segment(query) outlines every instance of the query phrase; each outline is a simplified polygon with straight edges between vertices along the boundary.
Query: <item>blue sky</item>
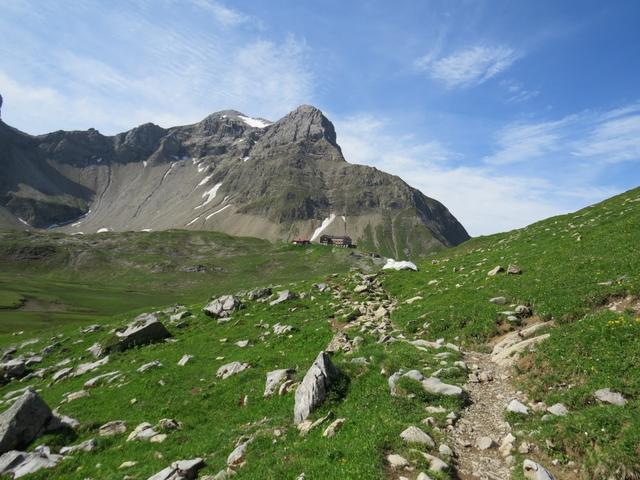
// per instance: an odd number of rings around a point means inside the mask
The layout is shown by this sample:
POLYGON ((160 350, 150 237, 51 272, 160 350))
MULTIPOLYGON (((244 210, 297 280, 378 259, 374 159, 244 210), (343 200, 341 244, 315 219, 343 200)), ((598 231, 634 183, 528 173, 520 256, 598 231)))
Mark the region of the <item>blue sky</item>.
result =
POLYGON ((165 126, 193 123, 215 111, 229 108, 275 120, 302 103, 316 104, 334 123, 347 161, 372 165, 399 176, 428 195, 443 201, 474 236, 509 229, 555 214, 573 210, 640 185, 640 2, 552 1, 307 1, 139 0, 41 2, 25 0, 0 0, 0 92, 3 96, 2 120, 30 133, 94 127, 109 135, 149 121, 165 126))

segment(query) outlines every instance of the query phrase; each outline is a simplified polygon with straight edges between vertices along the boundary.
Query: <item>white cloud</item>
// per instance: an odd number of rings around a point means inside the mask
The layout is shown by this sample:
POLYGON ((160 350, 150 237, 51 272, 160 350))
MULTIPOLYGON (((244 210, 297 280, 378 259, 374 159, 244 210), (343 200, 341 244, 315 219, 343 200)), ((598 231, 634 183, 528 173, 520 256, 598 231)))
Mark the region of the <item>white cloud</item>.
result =
POLYGON ((609 112, 603 116, 602 120, 595 125, 586 141, 578 143, 577 147, 573 154, 579 157, 599 158, 608 163, 614 163, 628 161, 640 160, 640 105, 635 105, 609 112))
POLYGON ((448 56, 438 58, 438 51, 432 52, 416 60, 415 67, 420 70, 426 72, 435 80, 441 82, 449 88, 468 87, 479 85, 509 68, 518 58, 516 51, 511 48, 504 46, 489 47, 485 46, 474 46, 455 52, 448 56))
POLYGON ((238 11, 227 7, 219 2, 214 0, 191 0, 193 4, 211 14, 216 21, 226 26, 236 26, 249 21, 249 17, 238 11))

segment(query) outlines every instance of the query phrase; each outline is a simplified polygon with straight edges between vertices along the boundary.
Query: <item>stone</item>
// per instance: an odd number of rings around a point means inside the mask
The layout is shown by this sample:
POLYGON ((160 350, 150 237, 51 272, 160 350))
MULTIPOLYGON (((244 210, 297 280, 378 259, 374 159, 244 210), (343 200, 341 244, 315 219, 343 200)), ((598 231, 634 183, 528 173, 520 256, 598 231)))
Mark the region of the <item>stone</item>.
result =
POLYGON ((566 406, 561 403, 557 403, 547 408, 547 412, 551 413, 552 415, 559 416, 565 416, 568 414, 568 410, 566 406))
POLYGON ((135 461, 124 461, 119 467, 119 469, 123 469, 130 468, 136 465, 138 463, 135 461))
POLYGON ((604 388, 594 392, 594 396, 597 400, 614 405, 620 406, 624 406, 627 402, 623 395, 617 392, 612 391, 608 388, 604 388))
POLYGON ((128 442, 132 441, 141 440, 149 440, 153 437, 159 434, 153 428, 151 424, 147 422, 143 422, 135 427, 135 428, 129 435, 126 441, 128 442))
POLYGON ((392 468, 402 468, 406 467, 410 465, 409 461, 407 460, 403 457, 397 454, 389 454, 386 458, 387 461, 392 468))
POLYGON ((106 365, 109 361, 109 356, 105 356, 105 357, 101 359, 91 363, 85 363, 78 365, 73 373, 73 376, 79 376, 92 371, 100 367, 101 366, 106 365))
POLYGON ((496 445, 492 438, 487 436, 483 436, 476 439, 475 445, 478 450, 488 450, 495 447, 496 445))
POLYGON ((106 353, 117 351, 123 351, 132 347, 161 341, 171 336, 170 332, 166 328, 157 318, 154 314, 142 314, 129 324, 125 328, 115 332, 117 341, 105 347, 106 353))
POLYGON ((276 393, 281 385, 290 378, 291 375, 294 371, 291 369, 279 369, 267 373, 265 388, 263 396, 268 397, 276 393))
POLYGON ((358 285, 354 288, 354 292, 357 293, 363 293, 368 291, 369 290, 369 286, 365 284, 360 284, 362 285, 358 285))
POLYGON ((227 318, 235 311, 242 307, 240 300, 236 297, 232 295, 223 295, 207 304, 203 309, 203 312, 208 316, 215 318, 227 318))
MULTIPOLYGON (((529 338, 501 349, 499 344, 496 345, 491 356, 492 361, 502 366, 507 366, 512 365, 519 355, 524 352, 534 350, 535 346, 549 338, 551 334, 548 333, 529 338)), ((522 331, 513 333, 521 333, 528 329, 522 331)), ((513 339, 518 337, 509 337, 513 339)))
POLYGON ((244 463, 247 449, 250 444, 253 440, 253 436, 248 438, 242 438, 237 444, 235 448, 229 455, 227 458, 227 466, 232 468, 237 467, 244 463))
POLYGON ((425 473, 424 472, 420 472, 416 478, 416 480, 432 480, 432 478, 425 473))
POLYGON ((330 438, 334 436, 342 427, 346 421, 346 418, 339 418, 335 420, 324 430, 323 435, 323 437, 330 438))
POLYGON ((498 296, 500 297, 494 297, 489 300, 489 302, 498 305, 505 305, 506 303, 506 298, 502 296, 498 296))
POLYGON ((278 297, 274 300, 270 302, 270 305, 273 306, 277 305, 286 301, 288 301, 297 298, 296 294, 288 290, 286 290, 278 292, 278 297))
POLYGON ((182 423, 174 419, 167 418, 163 418, 158 422, 157 429, 161 431, 169 431, 178 430, 182 428, 182 423))
POLYGON ((26 371, 26 363, 24 360, 17 358, 19 359, 14 359, 8 360, 0 364, 0 376, 6 383, 12 379, 16 378, 20 378, 24 376, 26 371))
POLYGON ((268 287, 264 288, 262 288, 253 290, 249 292, 248 291, 247 298, 250 300, 257 300, 268 297, 272 294, 272 289, 268 287))
POLYGON ((323 403, 330 388, 339 376, 339 371, 333 364, 329 356, 326 352, 322 351, 318 355, 310 368, 305 375, 303 380, 296 390, 295 394, 294 421, 297 424, 307 419, 311 412, 323 403))
POLYGON ((127 425, 125 421, 119 420, 114 420, 116 421, 111 421, 103 425, 99 429, 99 435, 104 437, 113 436, 120 434, 125 433, 127 429, 127 425))
POLYGON ((181 357, 177 364, 179 366, 184 366, 194 357, 191 355, 186 354, 181 357))
POLYGON ((191 460, 180 460, 174 462, 168 467, 148 478, 148 480, 195 480, 197 477, 197 472, 204 467, 205 463, 203 459, 199 457, 191 460))
POLYGON ((436 394, 451 396, 461 396, 463 392, 462 388, 454 385, 447 384, 434 377, 430 377, 422 381, 422 386, 425 391, 436 394))
POLYGON ((428 453, 420 452, 423 456, 429 463, 429 470, 436 472, 440 472, 448 469, 449 468, 448 464, 439 458, 428 453))
POLYGON ((180 312, 170 315, 169 319, 171 323, 179 322, 191 316, 192 316, 192 312, 187 310, 180 312))
POLYGON ((495 276, 499 273, 504 272, 504 268, 501 266, 497 266, 495 267, 487 273, 487 276, 495 276))
POLYGON ((52 381, 55 382, 59 381, 71 375, 73 371, 73 368, 69 367, 65 367, 55 372, 52 376, 52 381))
POLYGON ((429 446, 430 447, 435 447, 435 442, 429 435, 419 428, 414 426, 410 426, 400 433, 400 437, 407 443, 415 443, 429 446))
POLYGON ((229 363, 222 366, 217 370, 216 376, 223 379, 223 380, 228 378, 233 375, 237 374, 251 367, 248 363, 243 363, 236 361, 233 362, 229 363))
POLYGON ((81 333, 85 334, 94 333, 99 331, 102 330, 102 325, 98 324, 94 324, 80 329, 81 333))
POLYGON ((120 371, 114 371, 99 375, 90 379, 84 383, 84 388, 93 388, 97 386, 106 381, 108 381, 113 378, 120 375, 120 371))
POLYGON ((240 348, 244 348, 248 346, 249 344, 249 340, 240 340, 236 342, 235 341, 235 345, 239 347, 240 348))
POLYGON ((524 478, 531 480, 555 480, 555 477, 545 468, 541 465, 529 459, 525 459, 523 463, 523 468, 524 478))
POLYGON ((397 270, 395 271, 407 270, 418 271, 417 266, 413 262, 407 261, 397 261, 391 258, 387 258, 385 265, 381 268, 384 270, 397 270))
POLYGON ((102 343, 96 342, 93 344, 88 348, 85 350, 92 354, 95 358, 99 358, 100 357, 104 354, 104 350, 105 350, 101 344, 102 343))
POLYGON ((60 454, 65 455, 80 451, 91 451, 97 446, 97 442, 94 438, 90 439, 75 445, 62 447, 60 450, 60 454))
POLYGON ((515 312, 519 317, 523 318, 531 316, 532 313, 531 308, 525 305, 519 305, 515 307, 515 312))
POLYGON ((137 369, 137 372, 142 373, 143 373, 153 368, 157 368, 162 366, 161 362, 157 360, 155 360, 144 364, 137 369))
POLYGON ((68 403, 69 402, 82 398, 88 397, 89 396, 89 392, 85 390, 81 390, 79 391, 73 392, 66 394, 64 401, 68 403))
POLYGON ((32 452, 22 452, 13 450, 3 454, 0 458, 0 475, 11 473, 13 478, 19 478, 29 474, 34 473, 44 468, 50 468, 54 467, 63 459, 63 455, 52 454, 48 446, 39 446, 32 452))
POLYGON ((529 408, 516 399, 514 399, 510 401, 510 402, 507 406, 507 411, 509 412, 527 415, 529 414, 529 408))
POLYGON ((49 407, 34 390, 29 389, 22 394, 9 408, 0 415, 0 454, 19 448, 23 448, 27 446, 44 431, 46 427, 53 417, 53 413, 49 407))
POLYGON ((290 325, 283 325, 279 323, 277 323, 272 327, 275 334, 279 336, 293 331, 294 327, 290 325))
POLYGON ((453 452, 449 446, 445 444, 441 444, 438 449, 439 453, 442 455, 449 456, 453 456, 453 452))
POLYGON ((332 339, 325 349, 325 351, 330 353, 334 353, 339 351, 348 352, 352 350, 352 345, 347 334, 344 332, 337 332, 332 339))
POLYGON ((522 271, 520 267, 516 265, 510 263, 507 269, 507 274, 514 275, 518 275, 522 273, 522 271))

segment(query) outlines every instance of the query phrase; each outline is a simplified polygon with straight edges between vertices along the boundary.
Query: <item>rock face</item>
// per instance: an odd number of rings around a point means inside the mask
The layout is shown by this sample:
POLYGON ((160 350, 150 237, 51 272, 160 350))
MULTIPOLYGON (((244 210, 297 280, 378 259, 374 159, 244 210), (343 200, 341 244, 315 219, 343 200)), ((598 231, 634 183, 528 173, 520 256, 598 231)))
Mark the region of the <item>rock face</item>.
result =
POLYGON ((151 229, 156 231, 174 228, 221 231, 233 235, 251 236, 274 240, 290 240, 300 236, 319 241, 320 234, 343 235, 345 230, 361 248, 387 255, 418 255, 438 247, 455 245, 469 238, 467 232, 443 205, 409 186, 399 178, 370 167, 347 163, 338 144, 334 125, 316 108, 305 104, 274 123, 253 119, 231 110, 214 113, 196 124, 165 129, 153 124, 146 124, 113 136, 105 136, 94 129, 32 136, 13 129, 0 121, 0 151, 8 153, 0 156, 0 203, 2 227, 25 228, 19 217, 35 228, 56 227, 68 233, 151 229))
POLYGON ((143 314, 130 323, 123 331, 116 331, 116 337, 117 341, 112 344, 107 346, 106 351, 123 351, 134 346, 158 342, 172 336, 166 328, 153 314, 143 314))
POLYGON ((4 453, 17 448, 24 448, 42 433, 52 418, 53 415, 51 410, 38 394, 32 390, 27 390, 21 397, 17 399, 11 407, 0 415, 0 453, 4 453))
POLYGON ((339 376, 339 371, 333 364, 330 358, 326 352, 323 351, 319 353, 311 367, 307 372, 303 380, 297 389, 295 395, 294 418, 294 422, 298 424, 305 420, 317 407, 323 403, 331 386, 339 376))

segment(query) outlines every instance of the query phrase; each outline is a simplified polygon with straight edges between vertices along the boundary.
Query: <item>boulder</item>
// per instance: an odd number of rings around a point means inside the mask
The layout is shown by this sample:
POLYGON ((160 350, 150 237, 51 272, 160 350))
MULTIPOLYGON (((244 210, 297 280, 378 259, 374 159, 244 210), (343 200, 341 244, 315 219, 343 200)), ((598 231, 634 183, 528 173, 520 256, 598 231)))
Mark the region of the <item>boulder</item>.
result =
POLYGON ((79 376, 91 371, 95 370, 101 366, 106 365, 109 361, 109 356, 105 357, 92 363, 85 363, 78 365, 73 373, 73 376, 79 376))
POLYGON ((561 403, 557 403, 547 408, 547 412, 548 412, 555 416, 565 416, 568 414, 568 410, 566 406, 561 403))
POLYGON ((80 451, 92 451, 97 445, 97 441, 92 438, 80 443, 75 445, 62 447, 60 450, 60 454, 65 455, 80 451))
POLYGON ((407 270, 418 271, 417 266, 413 262, 407 261, 397 261, 391 258, 387 258, 385 265, 381 268, 384 270, 394 270, 398 271, 403 270, 407 270))
POLYGON ((518 275, 522 273, 522 271, 520 267, 516 265, 512 264, 510 264, 507 269, 507 274, 514 275, 518 275))
POLYGON ((240 466, 244 463, 247 449, 249 445, 253 440, 253 436, 248 438, 242 438, 236 445, 235 449, 231 452, 227 458, 227 466, 231 468, 236 468, 240 466))
POLYGON ((264 397, 268 397, 276 393, 282 384, 289 379, 294 370, 290 369, 279 369, 267 373, 267 375, 264 393, 264 397))
POLYGON ((330 388, 339 375, 339 371, 333 364, 327 352, 321 351, 306 374, 303 380, 296 390, 295 395, 294 418, 294 422, 298 424, 305 420, 315 409, 323 403, 330 388))
POLYGON ((507 406, 507 411, 509 412, 521 414, 528 415, 529 411, 529 408, 525 405, 516 399, 513 399, 507 406))
POLYGON ((253 290, 249 292, 248 291, 247 298, 250 300, 257 300, 268 297, 272 294, 272 289, 268 287, 264 288, 262 288, 253 290))
POLYGON ((278 297, 274 300, 270 302, 270 305, 273 306, 284 302, 290 300, 297 298, 297 296, 295 293, 288 290, 286 290, 278 292, 278 297))
POLYGON ((555 480, 555 477, 547 470, 541 465, 529 459, 525 459, 523 463, 523 471, 525 479, 534 480, 555 480))
POLYGON ((0 474, 12 474, 12 478, 19 478, 29 474, 34 473, 44 468, 50 468, 54 467, 63 459, 63 455, 52 454, 48 446, 39 446, 32 452, 23 452, 12 450, 3 454, 0 458, 0 474))
POLYGON ((242 305, 239 299, 232 295, 223 295, 207 304, 203 310, 205 314, 214 318, 227 318, 235 311, 239 309, 242 305))
POLYGON ((0 416, 0 454, 19 448, 23 448, 27 446, 42 433, 52 418, 53 414, 50 408, 34 390, 27 390, 4 412, 0 416))
POLYGON ((623 406, 628 402, 620 393, 611 391, 608 387, 594 392, 594 396, 597 400, 614 405, 623 406))
POLYGON ((426 433, 421 429, 417 427, 413 426, 409 426, 399 435, 403 440, 408 443, 415 443, 429 446, 430 447, 435 447, 435 443, 433 439, 426 433))
POLYGON ((99 429, 99 435, 104 437, 117 435, 120 434, 125 433, 127 429, 127 425, 125 421, 119 420, 114 420, 116 421, 111 421, 103 425, 99 429))
POLYGON ((500 297, 494 297, 489 300, 489 302, 498 305, 505 305, 506 303, 506 298, 502 296, 498 296, 500 297))
POLYGON ((501 266, 497 266, 491 270, 487 273, 487 276, 495 276, 499 273, 504 272, 504 268, 501 266))
POLYGON ((180 460, 174 462, 168 467, 148 478, 148 480, 193 480, 197 478, 197 472, 206 465, 202 458, 196 458, 191 460, 180 460))
POLYGON ((15 378, 20 378, 24 376, 26 372, 26 362, 20 358, 5 361, 0 364, 0 377, 5 383, 15 378))
POLYGON ((236 361, 226 364, 222 366, 217 370, 216 376, 223 379, 227 379, 231 376, 241 372, 251 367, 248 363, 243 363, 236 361))
POLYGON ((342 427, 346 421, 346 418, 339 418, 335 420, 324 430, 323 435, 323 437, 330 438, 334 436, 342 427))
POLYGON ((409 461, 407 460, 403 457, 397 454, 389 454, 386 458, 387 461, 392 468, 402 468, 406 467, 410 465, 409 461))
POLYGON ((113 351, 123 351, 134 346, 158 342, 172 336, 166 328, 157 318, 154 314, 142 314, 136 318, 133 322, 129 323, 126 328, 120 331, 116 331, 116 341, 105 347, 106 354, 113 351))

